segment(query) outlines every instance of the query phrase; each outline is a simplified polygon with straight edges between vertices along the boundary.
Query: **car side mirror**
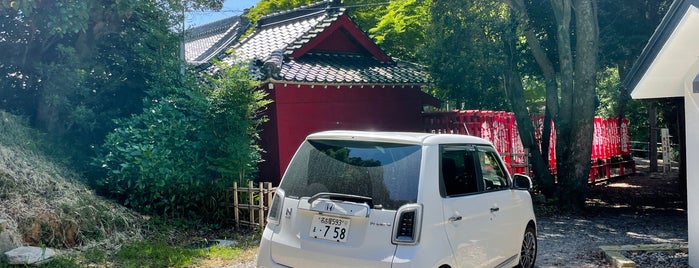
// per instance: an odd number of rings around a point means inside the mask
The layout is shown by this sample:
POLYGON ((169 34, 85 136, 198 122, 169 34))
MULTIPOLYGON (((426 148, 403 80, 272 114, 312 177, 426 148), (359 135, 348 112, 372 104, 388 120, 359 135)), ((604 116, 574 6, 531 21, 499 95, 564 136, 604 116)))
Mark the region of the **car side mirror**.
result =
POLYGON ((533 188, 533 184, 531 179, 529 176, 521 174, 515 174, 513 177, 514 188, 516 189, 525 190, 531 191, 533 188))

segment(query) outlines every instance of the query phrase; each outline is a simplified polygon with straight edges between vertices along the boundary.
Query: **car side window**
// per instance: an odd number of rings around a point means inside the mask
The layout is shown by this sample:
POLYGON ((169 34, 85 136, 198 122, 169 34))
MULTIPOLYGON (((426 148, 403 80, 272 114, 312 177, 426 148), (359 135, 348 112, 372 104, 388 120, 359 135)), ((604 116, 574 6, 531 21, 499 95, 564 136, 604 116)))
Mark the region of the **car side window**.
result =
POLYGON ((496 190, 500 189, 509 188, 507 174, 504 169, 495 151, 485 150, 479 150, 478 153, 479 167, 482 175, 482 179, 485 190, 486 191, 496 190))
POLYGON ((441 156, 441 170, 440 174, 443 182, 445 196, 454 196, 475 193, 479 192, 479 187, 477 177, 476 162, 474 158, 475 150, 473 147, 463 146, 443 146, 441 156))

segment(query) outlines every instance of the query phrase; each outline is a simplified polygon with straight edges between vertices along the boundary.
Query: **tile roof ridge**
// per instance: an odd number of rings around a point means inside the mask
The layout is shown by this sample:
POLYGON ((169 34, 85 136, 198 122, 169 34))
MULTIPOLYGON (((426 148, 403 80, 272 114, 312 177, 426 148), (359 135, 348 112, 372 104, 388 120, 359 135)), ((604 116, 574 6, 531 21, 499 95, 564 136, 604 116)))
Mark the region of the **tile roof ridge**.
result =
POLYGON ((238 39, 247 28, 249 28, 249 20, 243 17, 231 27, 224 32, 225 34, 221 39, 216 42, 203 53, 198 57, 191 62, 196 65, 200 65, 207 62, 211 60, 211 58, 216 58, 222 54, 227 48, 231 43, 238 39), (236 27, 239 23, 240 25, 236 27))
POLYGON ((362 57, 371 58, 370 56, 365 55, 361 53, 354 52, 334 51, 310 51, 305 54, 312 56, 333 56, 354 57, 358 58, 362 57))
POLYGON ((236 15, 219 20, 211 22, 201 25, 190 28, 186 30, 185 41, 187 41, 204 37, 227 30, 229 28, 234 26, 241 21, 242 15, 236 15))
POLYGON ((390 58, 392 59, 396 66, 403 67, 421 68, 422 69, 427 68, 427 66, 425 65, 409 61, 403 60, 394 57, 390 58))
MULTIPOLYGON (((259 19, 258 21, 258 25, 254 27, 254 31, 250 34, 244 38, 233 45, 233 48, 238 48, 242 46, 255 37, 259 32, 263 30, 259 25, 259 19)), ((289 46, 290 46, 298 42, 298 39, 306 35, 302 34, 301 36, 294 40, 286 44, 285 45, 283 49, 282 47, 282 52, 289 50, 289 46)), ((322 12, 318 12, 314 14, 323 14, 323 17, 318 21, 322 21, 325 20, 327 16, 323 10, 322 12)), ((281 22, 277 22, 273 25, 279 24, 281 22)), ((311 30, 316 28, 316 26, 315 26, 311 28, 311 30)), ((299 19, 298 17, 294 19, 293 20, 299 19)), ((310 17, 307 15, 303 17, 310 17)), ((284 22, 288 21, 290 20, 286 20, 284 22)), ((266 26, 270 26, 272 25, 268 25, 266 26)), ((262 27, 265 28, 267 27, 262 27)), ((287 53, 282 53, 285 54, 287 53)))
POLYGON ((302 35, 301 35, 287 45, 284 53, 288 55, 293 54, 296 50, 304 45, 314 38, 320 33, 322 32, 341 17, 344 13, 345 9, 344 7, 340 7, 337 12, 333 14, 327 13, 319 20, 319 22, 312 27, 302 35))
POLYGON ((324 0, 315 3, 299 7, 293 9, 270 14, 259 18, 257 22, 257 27, 265 27, 282 23, 292 21, 311 16, 316 16, 325 13, 329 13, 335 10, 339 11, 340 13, 344 13, 345 9, 343 8, 340 0, 324 0))

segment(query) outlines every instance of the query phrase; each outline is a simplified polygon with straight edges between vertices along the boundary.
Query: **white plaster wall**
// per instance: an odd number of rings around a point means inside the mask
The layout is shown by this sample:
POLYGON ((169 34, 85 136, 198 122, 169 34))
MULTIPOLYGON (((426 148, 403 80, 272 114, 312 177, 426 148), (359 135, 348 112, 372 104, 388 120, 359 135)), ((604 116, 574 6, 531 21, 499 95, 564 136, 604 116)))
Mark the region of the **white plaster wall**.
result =
POLYGON ((688 221, 689 263, 691 267, 699 267, 699 164, 699 125, 699 93, 693 93, 693 81, 699 72, 699 58, 697 58, 693 67, 694 68, 690 68, 685 79, 685 105, 687 160, 687 191, 688 221))

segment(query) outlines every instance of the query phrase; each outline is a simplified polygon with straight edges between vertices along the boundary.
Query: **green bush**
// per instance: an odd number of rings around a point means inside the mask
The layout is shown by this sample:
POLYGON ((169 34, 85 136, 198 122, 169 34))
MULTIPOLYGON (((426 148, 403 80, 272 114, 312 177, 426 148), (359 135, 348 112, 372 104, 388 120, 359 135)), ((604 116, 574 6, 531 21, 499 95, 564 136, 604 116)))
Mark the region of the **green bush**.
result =
POLYGON ((224 216, 219 206, 225 187, 232 185, 232 180, 249 180, 255 173, 260 157, 259 153, 257 128, 265 119, 259 112, 269 101, 264 100, 266 93, 256 88, 256 84, 248 78, 246 69, 239 66, 229 66, 219 65, 220 71, 218 77, 209 77, 205 83, 187 82, 185 87, 160 89, 144 102, 143 112, 128 119, 115 121, 118 127, 108 135, 95 163, 106 171, 106 175, 97 182, 98 186, 128 206, 149 214, 180 216, 202 216, 219 218, 224 216))

